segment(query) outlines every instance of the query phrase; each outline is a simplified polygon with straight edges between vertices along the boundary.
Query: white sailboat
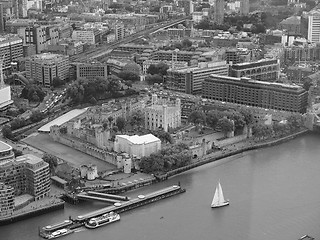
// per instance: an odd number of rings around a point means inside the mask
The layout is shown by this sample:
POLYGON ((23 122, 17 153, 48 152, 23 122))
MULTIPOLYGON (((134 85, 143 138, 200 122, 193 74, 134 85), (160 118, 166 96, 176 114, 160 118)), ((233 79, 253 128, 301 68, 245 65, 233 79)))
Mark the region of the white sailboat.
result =
POLYGON ((211 205, 212 208, 216 208, 225 206, 229 205, 229 201, 227 198, 225 201, 222 189, 220 182, 221 181, 219 181, 217 186, 215 192, 211 205))

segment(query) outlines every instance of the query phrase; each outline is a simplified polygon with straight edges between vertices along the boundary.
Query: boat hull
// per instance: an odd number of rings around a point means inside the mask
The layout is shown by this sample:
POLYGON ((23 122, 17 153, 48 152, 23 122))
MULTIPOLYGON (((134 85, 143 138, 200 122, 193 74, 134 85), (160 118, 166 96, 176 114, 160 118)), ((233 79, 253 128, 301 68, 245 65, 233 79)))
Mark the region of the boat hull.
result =
POLYGON ((74 231, 73 230, 69 230, 66 232, 58 235, 52 236, 54 235, 49 235, 46 237, 44 238, 49 239, 54 239, 68 235, 72 233, 74 233, 74 231))
POLYGON ((120 216, 118 215, 116 218, 111 220, 112 221, 102 223, 98 223, 98 224, 93 226, 87 223, 85 223, 85 227, 90 229, 94 229, 99 227, 113 223, 120 220, 120 216))
POLYGON ((229 205, 229 201, 227 201, 223 203, 218 205, 211 205, 211 208, 218 208, 223 207, 229 205))

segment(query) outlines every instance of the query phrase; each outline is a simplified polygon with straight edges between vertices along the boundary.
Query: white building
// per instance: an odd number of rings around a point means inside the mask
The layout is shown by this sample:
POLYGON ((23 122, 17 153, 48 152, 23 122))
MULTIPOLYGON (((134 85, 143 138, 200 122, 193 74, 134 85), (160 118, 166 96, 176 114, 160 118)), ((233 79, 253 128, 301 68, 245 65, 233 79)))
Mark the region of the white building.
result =
POLYGON ((147 134, 147 135, 140 136, 136 135, 132 136, 124 135, 116 135, 114 146, 114 151, 119 153, 123 152, 127 153, 132 156, 133 155, 137 156, 138 157, 150 156, 150 154, 154 153, 160 150, 161 150, 161 143, 160 139, 151 134, 147 134))
POLYGON ((0 109, 4 108, 13 103, 13 100, 11 98, 11 87, 7 85, 5 85, 3 78, 3 71, 2 73, 3 65, 1 60, 0 62, 0 109))
POLYGON ((319 10, 316 10, 309 12, 308 21, 308 40, 312 42, 320 42, 320 12, 319 10))
POLYGON ((74 30, 72 33, 72 39, 78 41, 87 42, 85 43, 93 44, 93 45, 100 42, 100 32, 96 29, 83 29, 79 30, 74 30))

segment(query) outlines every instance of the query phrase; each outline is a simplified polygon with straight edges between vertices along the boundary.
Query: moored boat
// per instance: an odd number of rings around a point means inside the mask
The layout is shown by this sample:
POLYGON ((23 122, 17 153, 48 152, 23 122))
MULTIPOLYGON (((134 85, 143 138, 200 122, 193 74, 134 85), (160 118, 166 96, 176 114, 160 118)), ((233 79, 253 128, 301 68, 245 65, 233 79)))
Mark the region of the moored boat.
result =
POLYGON ((74 230, 69 229, 65 228, 63 229, 62 229, 55 231, 50 234, 49 234, 45 237, 48 239, 53 239, 64 236, 70 234, 74 232, 74 230))
POLYGON ((110 212, 96 218, 92 218, 87 222, 85 224, 86 227, 90 229, 98 228, 98 227, 112 223, 120 220, 120 215, 114 212, 110 212))

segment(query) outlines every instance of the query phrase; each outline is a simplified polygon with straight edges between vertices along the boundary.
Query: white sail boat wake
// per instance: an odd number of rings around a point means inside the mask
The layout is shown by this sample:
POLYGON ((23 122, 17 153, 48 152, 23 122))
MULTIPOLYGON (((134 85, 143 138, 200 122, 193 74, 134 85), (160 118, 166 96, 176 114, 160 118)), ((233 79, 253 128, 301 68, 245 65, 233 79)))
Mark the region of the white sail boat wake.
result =
POLYGON ((212 208, 216 208, 225 206, 229 205, 229 201, 227 198, 225 201, 222 189, 220 182, 220 179, 216 188, 215 192, 211 205, 212 208))

